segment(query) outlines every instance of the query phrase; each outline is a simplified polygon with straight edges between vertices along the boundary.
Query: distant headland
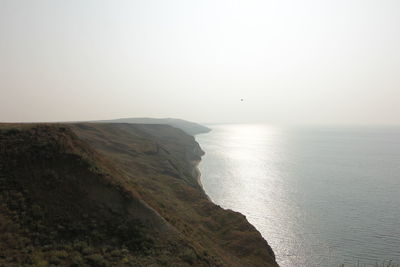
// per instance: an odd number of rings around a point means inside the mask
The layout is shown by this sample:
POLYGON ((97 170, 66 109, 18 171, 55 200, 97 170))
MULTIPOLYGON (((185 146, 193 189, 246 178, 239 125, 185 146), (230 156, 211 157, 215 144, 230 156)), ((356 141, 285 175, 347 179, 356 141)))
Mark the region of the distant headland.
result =
POLYGON ((169 125, 182 130, 186 133, 190 135, 194 135, 204 133, 210 132, 212 130, 207 127, 200 124, 180 119, 172 118, 121 118, 119 119, 99 121, 97 122, 118 123, 122 123, 145 124, 163 124, 169 125))

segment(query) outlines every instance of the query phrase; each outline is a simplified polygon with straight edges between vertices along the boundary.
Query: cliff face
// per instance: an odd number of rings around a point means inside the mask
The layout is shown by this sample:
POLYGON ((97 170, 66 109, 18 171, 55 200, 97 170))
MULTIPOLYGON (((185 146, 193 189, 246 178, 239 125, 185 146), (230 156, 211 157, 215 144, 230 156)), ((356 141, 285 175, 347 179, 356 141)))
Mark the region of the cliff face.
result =
POLYGON ((49 264, 72 266, 114 266, 133 265, 146 266, 150 265, 203 266, 276 266, 272 250, 258 232, 238 213, 224 210, 210 202, 196 180, 195 164, 203 153, 194 138, 175 128, 163 125, 101 124, 84 123, 63 125, 0 125, 0 265, 15 266, 34 265, 45 266, 49 264))

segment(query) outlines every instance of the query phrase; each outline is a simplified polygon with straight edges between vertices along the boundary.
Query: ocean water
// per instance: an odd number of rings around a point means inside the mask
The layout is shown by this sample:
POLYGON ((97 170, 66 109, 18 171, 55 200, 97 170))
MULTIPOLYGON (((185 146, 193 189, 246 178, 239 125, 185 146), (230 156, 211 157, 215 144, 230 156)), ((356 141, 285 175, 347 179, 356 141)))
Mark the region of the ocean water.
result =
POLYGON ((212 132, 196 136, 198 142, 206 153, 200 164, 201 180, 205 190, 213 202, 223 207, 243 213, 252 224, 258 229, 274 250, 279 264, 284 267, 289 266, 339 266, 340 264, 369 266, 391 260, 400 264, 400 128, 392 128, 388 127, 374 128, 363 127, 355 128, 326 127, 282 128, 265 125, 211 125, 212 132))

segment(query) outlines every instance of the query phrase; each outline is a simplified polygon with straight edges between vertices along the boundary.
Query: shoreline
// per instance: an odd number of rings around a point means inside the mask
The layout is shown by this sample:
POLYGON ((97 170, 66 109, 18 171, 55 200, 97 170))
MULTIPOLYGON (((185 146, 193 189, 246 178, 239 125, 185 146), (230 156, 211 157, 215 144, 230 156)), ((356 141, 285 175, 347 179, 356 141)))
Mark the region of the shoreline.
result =
POLYGON ((199 166, 201 159, 199 160, 192 161, 193 166, 195 174, 195 178, 197 183, 209 201, 210 201, 215 204, 208 195, 205 190, 203 185, 201 181, 201 172, 199 166))
POLYGON ((239 214, 245 218, 246 222, 254 228, 254 229, 259 235, 268 245, 270 252, 273 255, 275 263, 276 263, 278 267, 279 265, 276 261, 276 256, 274 251, 270 245, 269 244, 266 238, 263 237, 261 233, 254 225, 249 222, 245 215, 238 211, 233 211, 235 210, 223 208, 216 203, 212 200, 206 192, 203 185, 201 181, 201 172, 199 166, 202 160, 202 158, 206 153, 202 148, 197 140, 195 140, 199 147, 202 152, 202 155, 201 155, 199 160, 193 160, 192 163, 193 165, 195 178, 201 190, 202 190, 208 201, 217 206, 222 208, 222 209, 232 211, 239 214))

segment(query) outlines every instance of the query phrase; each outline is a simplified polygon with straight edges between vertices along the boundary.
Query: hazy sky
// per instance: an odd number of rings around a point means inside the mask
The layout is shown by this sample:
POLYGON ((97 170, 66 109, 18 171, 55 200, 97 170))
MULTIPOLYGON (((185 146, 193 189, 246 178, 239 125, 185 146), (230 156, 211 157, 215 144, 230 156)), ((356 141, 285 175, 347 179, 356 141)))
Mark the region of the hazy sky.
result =
POLYGON ((262 122, 282 124, 400 124, 400 0, 315 0, 237 1, 209 0, 196 1, 148 0, 137 1, 61 0, 0 0, 0 121, 52 121, 104 119, 123 117, 176 117, 201 122, 262 122))

